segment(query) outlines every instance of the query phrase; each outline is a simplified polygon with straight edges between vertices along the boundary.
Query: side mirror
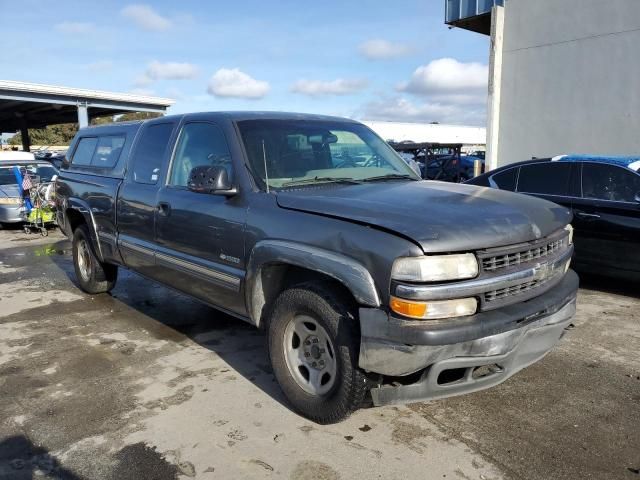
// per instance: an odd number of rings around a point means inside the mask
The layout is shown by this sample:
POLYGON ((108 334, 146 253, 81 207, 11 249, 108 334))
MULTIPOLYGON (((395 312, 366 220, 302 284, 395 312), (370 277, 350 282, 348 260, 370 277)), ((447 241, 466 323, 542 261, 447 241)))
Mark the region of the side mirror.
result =
POLYGON ((189 176, 188 189, 193 192, 229 196, 235 195, 238 191, 231 183, 226 169, 218 166, 199 166, 192 169, 189 176))

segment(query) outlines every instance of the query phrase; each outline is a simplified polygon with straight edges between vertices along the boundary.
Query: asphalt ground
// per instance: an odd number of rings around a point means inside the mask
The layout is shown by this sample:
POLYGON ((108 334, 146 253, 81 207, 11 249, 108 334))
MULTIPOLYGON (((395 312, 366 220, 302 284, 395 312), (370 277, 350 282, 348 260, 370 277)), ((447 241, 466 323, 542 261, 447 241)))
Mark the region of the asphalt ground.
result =
POLYGON ((284 478, 298 480, 368 478, 401 479, 640 479, 640 291, 636 286, 595 278, 583 279, 572 329, 547 357, 491 390, 434 402, 361 410, 339 425, 318 426, 292 412, 275 382, 267 359, 264 335, 249 325, 124 270, 112 294, 86 296, 75 285, 68 241, 58 231, 45 238, 13 230, 0 231, 0 479, 60 478, 71 479, 284 478))

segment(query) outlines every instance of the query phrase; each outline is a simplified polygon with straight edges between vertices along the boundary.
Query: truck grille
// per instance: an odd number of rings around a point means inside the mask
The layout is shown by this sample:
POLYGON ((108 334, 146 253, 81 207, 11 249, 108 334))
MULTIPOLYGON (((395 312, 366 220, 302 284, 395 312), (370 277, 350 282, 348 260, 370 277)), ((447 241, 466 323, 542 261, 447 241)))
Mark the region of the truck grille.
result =
POLYGON ((518 295, 525 292, 532 290, 541 285, 545 281, 537 280, 530 281, 520 284, 513 286, 503 288, 490 291, 484 293, 484 299, 485 303, 489 303, 493 301, 499 300, 513 295, 518 295))
POLYGON ((483 271, 488 272, 494 272, 504 268, 515 266, 526 263, 549 256, 565 247, 567 242, 567 237, 565 237, 519 251, 486 257, 481 259, 482 267, 483 271))
POLYGON ((392 284, 393 294, 401 298, 424 301, 474 297, 479 300, 479 311, 492 310, 528 300, 542 294, 557 285, 564 277, 570 264, 573 248, 569 241, 570 230, 561 229, 544 238, 530 242, 477 251, 476 255, 481 268, 478 277, 461 281, 436 284, 408 284, 399 282, 392 284))

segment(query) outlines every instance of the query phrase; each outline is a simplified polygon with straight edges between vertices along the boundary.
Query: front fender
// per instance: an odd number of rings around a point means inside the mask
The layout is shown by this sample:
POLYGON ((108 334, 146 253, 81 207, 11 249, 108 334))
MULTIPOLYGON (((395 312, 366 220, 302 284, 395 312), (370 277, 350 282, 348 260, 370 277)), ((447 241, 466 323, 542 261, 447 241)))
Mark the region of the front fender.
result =
POLYGON ((381 303, 379 294, 372 276, 364 266, 351 258, 334 252, 311 246, 288 241, 272 240, 264 240, 256 244, 252 251, 248 264, 245 292, 247 309, 253 323, 259 325, 263 309, 266 303, 262 283, 262 269, 266 266, 276 264, 285 264, 303 268, 323 274, 333 278, 340 282, 349 290, 360 305, 372 307, 379 307, 381 303))

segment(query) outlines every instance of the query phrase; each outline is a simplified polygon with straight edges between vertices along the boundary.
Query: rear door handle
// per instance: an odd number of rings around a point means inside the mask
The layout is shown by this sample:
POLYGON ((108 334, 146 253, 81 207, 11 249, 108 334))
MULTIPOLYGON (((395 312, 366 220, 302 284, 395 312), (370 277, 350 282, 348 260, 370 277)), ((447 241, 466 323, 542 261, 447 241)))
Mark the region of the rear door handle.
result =
POLYGON ((171 212, 171 207, 169 203, 165 202, 159 202, 157 206, 158 213, 163 216, 169 216, 171 212))
POLYGON ((587 220, 593 220, 601 218, 600 216, 601 215, 582 212, 578 212, 574 215, 579 218, 587 220))

